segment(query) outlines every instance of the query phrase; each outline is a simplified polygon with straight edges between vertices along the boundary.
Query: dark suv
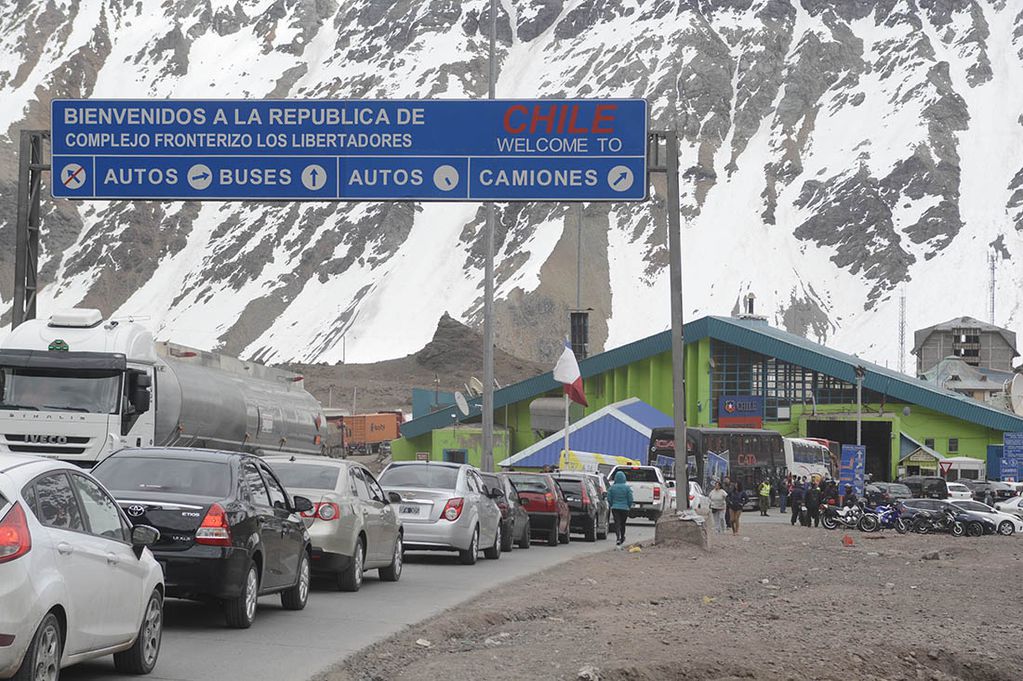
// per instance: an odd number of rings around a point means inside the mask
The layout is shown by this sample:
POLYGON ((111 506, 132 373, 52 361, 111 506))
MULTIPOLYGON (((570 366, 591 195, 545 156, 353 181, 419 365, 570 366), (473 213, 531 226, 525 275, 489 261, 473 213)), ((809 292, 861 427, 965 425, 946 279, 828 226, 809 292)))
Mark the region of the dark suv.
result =
POLYGON ((258 457, 242 453, 180 448, 152 449, 123 449, 100 463, 91 473, 107 487, 134 524, 148 525, 160 529, 160 538, 150 549, 164 570, 167 596, 199 600, 214 599, 222 603, 228 627, 248 628, 254 620, 258 596, 280 592, 284 609, 300 610, 305 607, 309 593, 311 548, 309 535, 300 514, 314 507, 304 496, 291 498, 267 464, 258 457))
POLYGON ((582 534, 586 540, 591 542, 600 539, 606 539, 609 529, 609 507, 605 493, 600 490, 596 481, 601 476, 572 472, 560 472, 552 475, 563 491, 571 513, 571 531, 582 534))
POLYGON ((935 476, 918 476, 909 476, 899 481, 910 489, 914 498, 945 499, 949 498, 948 488, 945 479, 935 476))
POLYGON ((485 491, 489 496, 493 490, 501 491, 501 496, 491 496, 494 500, 501 512, 501 551, 510 553, 515 545, 523 549, 529 549, 531 541, 529 515, 520 501, 518 493, 514 485, 507 476, 494 473, 480 473, 486 487, 485 491))

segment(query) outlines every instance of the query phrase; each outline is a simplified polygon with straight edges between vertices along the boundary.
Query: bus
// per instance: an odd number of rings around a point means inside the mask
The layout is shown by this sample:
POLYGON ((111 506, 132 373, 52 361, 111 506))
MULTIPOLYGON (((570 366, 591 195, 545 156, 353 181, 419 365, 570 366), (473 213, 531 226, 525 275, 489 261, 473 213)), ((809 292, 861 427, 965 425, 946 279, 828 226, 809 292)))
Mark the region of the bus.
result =
POLYGON ((809 439, 795 438, 783 438, 786 471, 794 476, 805 477, 809 479, 829 479, 833 477, 831 458, 831 453, 828 447, 823 444, 809 439))
MULTIPOLYGON (((707 462, 709 453, 726 458, 728 465, 728 477, 733 481, 739 481, 748 493, 752 504, 756 503, 757 486, 765 479, 776 481, 784 478, 786 462, 782 435, 772 430, 713 428, 686 428, 687 467, 689 478, 698 480, 705 489, 710 489, 707 462)), ((674 428, 656 428, 651 431, 649 455, 649 464, 667 467, 674 463, 674 428)))

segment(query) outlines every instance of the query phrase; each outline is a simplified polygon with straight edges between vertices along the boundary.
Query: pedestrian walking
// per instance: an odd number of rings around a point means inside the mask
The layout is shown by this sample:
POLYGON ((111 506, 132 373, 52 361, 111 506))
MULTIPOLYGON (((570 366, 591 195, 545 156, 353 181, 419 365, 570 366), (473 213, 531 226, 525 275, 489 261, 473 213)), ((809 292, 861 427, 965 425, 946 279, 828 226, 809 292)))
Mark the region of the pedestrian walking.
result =
POLYGON ((778 497, 780 513, 784 515, 786 511, 787 499, 791 491, 791 476, 787 476, 781 483, 781 485, 778 491, 778 497))
POLYGON ((739 531, 741 515, 747 499, 747 495, 743 490, 741 482, 736 481, 732 490, 728 495, 727 505, 731 520, 731 527, 733 535, 737 535, 739 531))
MULTIPOLYGON (((726 475, 721 483, 722 487, 726 494, 730 493, 732 489, 732 484, 729 477, 726 475)), ((731 529, 731 515, 726 505, 725 514, 725 523, 727 528, 731 529)))
POLYGON ((801 523, 801 516, 804 499, 804 491, 798 479, 794 480, 789 493, 789 503, 791 507, 791 523, 794 527, 798 519, 801 523))
POLYGON ((716 533, 725 533, 725 518, 727 511, 727 500, 728 494, 722 487, 720 482, 715 482, 713 490, 709 493, 710 507, 716 533))
POLYGON ((764 517, 768 516, 768 510, 770 501, 771 485, 769 481, 765 479, 761 483, 759 487, 759 503, 760 515, 764 517))
POLYGON ((624 472, 617 471, 614 478, 614 483, 608 488, 607 497, 613 515, 617 542, 615 547, 621 547, 625 541, 626 525, 629 511, 633 503, 633 491, 626 481, 624 472))
POLYGON ((807 509, 808 517, 805 526, 810 527, 810 521, 812 521, 814 527, 819 527, 820 518, 821 490, 815 482, 806 493, 805 498, 805 505, 807 509))

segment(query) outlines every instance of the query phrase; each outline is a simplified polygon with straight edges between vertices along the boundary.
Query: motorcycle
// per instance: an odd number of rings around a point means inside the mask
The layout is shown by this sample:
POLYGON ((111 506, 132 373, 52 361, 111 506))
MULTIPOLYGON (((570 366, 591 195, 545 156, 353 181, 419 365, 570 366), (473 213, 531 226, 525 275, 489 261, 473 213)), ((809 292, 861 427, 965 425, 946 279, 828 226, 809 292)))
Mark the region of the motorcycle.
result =
MULTIPOLYGON (((914 516, 911 528, 915 533, 926 534, 932 532, 948 532, 953 536, 960 537, 966 534, 967 528, 966 524, 959 520, 956 513, 948 509, 939 512, 923 511, 919 512, 914 516)), ((980 532, 983 533, 983 527, 980 532)))
POLYGON ((850 507, 839 508, 828 504, 822 504, 820 508, 820 513, 821 523, 826 529, 833 530, 839 527, 843 527, 849 529, 860 528, 860 523, 864 516, 862 509, 859 505, 850 507))
POLYGON ((895 529, 900 535, 909 532, 909 525, 903 518, 898 506, 893 504, 883 504, 871 509, 867 508, 860 523, 860 529, 866 532, 874 532, 883 529, 895 529))

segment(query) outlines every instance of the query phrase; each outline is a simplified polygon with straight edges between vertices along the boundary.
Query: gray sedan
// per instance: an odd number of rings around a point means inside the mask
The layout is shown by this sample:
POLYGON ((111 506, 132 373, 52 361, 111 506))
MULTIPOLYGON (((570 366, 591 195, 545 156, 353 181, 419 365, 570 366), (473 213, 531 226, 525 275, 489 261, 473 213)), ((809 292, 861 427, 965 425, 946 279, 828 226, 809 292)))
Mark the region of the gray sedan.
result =
POLYGON ((404 545, 407 550, 427 550, 458 551, 462 564, 473 565, 476 561, 480 547, 484 547, 484 555, 490 559, 499 559, 501 551, 501 513, 494 500, 486 494, 484 484, 477 469, 469 465, 439 462, 394 462, 384 469, 379 478, 380 483, 386 491, 400 494, 399 514, 404 530, 404 545))

